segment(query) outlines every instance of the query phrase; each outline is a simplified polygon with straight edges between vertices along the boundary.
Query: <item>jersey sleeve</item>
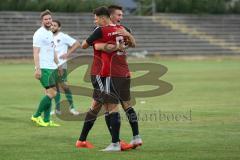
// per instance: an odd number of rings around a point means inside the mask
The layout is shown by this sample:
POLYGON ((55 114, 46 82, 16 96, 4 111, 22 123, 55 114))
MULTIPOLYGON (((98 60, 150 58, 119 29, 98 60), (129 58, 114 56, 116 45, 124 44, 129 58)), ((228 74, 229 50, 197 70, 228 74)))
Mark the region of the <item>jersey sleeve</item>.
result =
POLYGON ((76 39, 75 39, 70 36, 66 34, 65 33, 64 39, 65 43, 69 46, 72 46, 76 41, 76 39))
POLYGON ((94 41, 98 40, 102 38, 102 31, 101 27, 99 27, 95 29, 92 34, 88 37, 86 41, 88 44, 88 45, 92 46, 94 42, 94 41))
POLYGON ((41 45, 41 36, 36 32, 33 37, 33 47, 40 47, 41 45))
POLYGON ((131 29, 126 27, 127 26, 123 26, 127 32, 128 31, 130 33, 132 33, 131 29))

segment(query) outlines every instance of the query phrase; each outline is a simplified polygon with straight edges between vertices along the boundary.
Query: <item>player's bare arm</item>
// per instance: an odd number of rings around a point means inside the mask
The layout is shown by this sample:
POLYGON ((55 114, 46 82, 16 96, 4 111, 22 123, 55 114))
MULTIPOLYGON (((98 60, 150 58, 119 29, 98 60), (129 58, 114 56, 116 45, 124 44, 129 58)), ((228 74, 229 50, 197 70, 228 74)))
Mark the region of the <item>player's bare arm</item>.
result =
POLYGON ((59 62, 58 57, 56 52, 54 52, 54 61, 57 65, 59 62))
POLYGON ((124 51, 126 49, 126 45, 125 47, 124 43, 117 44, 105 43, 98 43, 94 44, 95 49, 101 51, 103 51, 109 53, 116 51, 124 51))
POLYGON ((82 49, 86 49, 90 46, 85 39, 82 43, 81 47, 82 49))
POLYGON ((130 33, 125 29, 119 29, 118 32, 118 34, 123 36, 128 37, 128 42, 127 42, 129 47, 135 48, 136 47, 136 43, 135 39, 131 33, 130 33))
POLYGON ((77 41, 70 47, 69 48, 67 53, 62 55, 62 56, 59 57, 62 59, 66 59, 79 48, 81 48, 81 45, 79 41, 77 41))
POLYGON ((34 76, 36 79, 40 79, 41 77, 41 71, 39 61, 39 56, 40 48, 38 47, 33 47, 33 54, 35 67, 35 71, 34 76))
POLYGON ((96 28, 90 36, 85 40, 83 40, 82 45, 82 49, 87 49, 88 47, 93 45, 94 41, 98 40, 102 38, 102 32, 100 27, 99 27, 97 28, 96 28))
MULTIPOLYGON (((57 52, 54 52, 54 62, 57 64, 59 64, 58 55, 57 57, 57 52)), ((58 72, 59 76, 62 76, 63 74, 63 70, 62 66, 58 66, 58 72)))

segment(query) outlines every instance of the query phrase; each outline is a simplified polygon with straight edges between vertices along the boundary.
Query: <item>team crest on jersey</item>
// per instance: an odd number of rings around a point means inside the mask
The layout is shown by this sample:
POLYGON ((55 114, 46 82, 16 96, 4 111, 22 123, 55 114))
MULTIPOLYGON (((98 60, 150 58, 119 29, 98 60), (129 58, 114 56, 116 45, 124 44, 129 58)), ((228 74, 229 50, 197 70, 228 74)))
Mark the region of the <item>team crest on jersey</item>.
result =
POLYGON ((60 43, 61 40, 59 39, 58 38, 57 43, 60 43))

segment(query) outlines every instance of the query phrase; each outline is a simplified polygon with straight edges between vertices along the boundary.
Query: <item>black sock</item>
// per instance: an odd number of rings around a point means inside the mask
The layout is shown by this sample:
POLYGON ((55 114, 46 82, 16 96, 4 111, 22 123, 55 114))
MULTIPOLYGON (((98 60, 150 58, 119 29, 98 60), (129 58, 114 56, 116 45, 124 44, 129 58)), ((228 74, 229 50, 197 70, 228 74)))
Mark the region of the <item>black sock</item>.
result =
POLYGON ((96 111, 92 111, 91 108, 87 113, 85 119, 81 134, 79 138, 80 141, 86 141, 88 134, 94 124, 95 121, 97 117, 98 112, 97 114, 96 111))
POLYGON ((110 134, 111 134, 111 130, 110 121, 110 117, 109 112, 105 112, 105 121, 108 128, 110 134))
POLYGON ((114 112, 109 114, 110 118, 111 133, 112 137, 112 143, 120 142, 119 141, 119 135, 121 122, 120 118, 120 114, 118 112, 114 112))
POLYGON ((128 118, 131 128, 132 128, 133 136, 135 136, 139 134, 138 123, 137 115, 135 111, 132 107, 128 108, 126 111, 125 109, 126 115, 128 118))

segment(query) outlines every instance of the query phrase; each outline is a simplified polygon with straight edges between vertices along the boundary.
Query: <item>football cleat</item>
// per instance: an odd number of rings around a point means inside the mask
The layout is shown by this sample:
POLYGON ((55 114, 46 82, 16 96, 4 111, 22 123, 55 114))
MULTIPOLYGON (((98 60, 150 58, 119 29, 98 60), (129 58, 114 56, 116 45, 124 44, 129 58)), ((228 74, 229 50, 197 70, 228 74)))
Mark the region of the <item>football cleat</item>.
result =
POLYGON ((55 111, 51 111, 50 114, 51 115, 55 115, 55 111))
POLYGON ((79 115, 80 114, 75 108, 71 108, 73 109, 70 109, 70 113, 74 115, 75 116, 79 115))
POLYGON ((111 143, 109 146, 102 150, 100 151, 109 152, 121 151, 121 147, 119 142, 115 142, 117 143, 111 143))
POLYGON ((132 148, 134 149, 142 145, 143 143, 143 142, 140 136, 139 135, 135 135, 137 136, 134 136, 130 143, 131 144, 134 146, 132 148))
POLYGON ((93 144, 91 144, 91 143, 87 141, 83 141, 77 140, 76 144, 74 145, 78 148, 90 148, 88 149, 94 148, 93 144))
POLYGON ((133 148, 133 145, 126 142, 122 140, 120 142, 121 150, 124 151, 128 150, 133 148))
POLYGON ((47 123, 47 126, 52 127, 59 127, 60 125, 55 123, 52 121, 48 122, 44 122, 47 123))
POLYGON ((32 116, 31 119, 34 123, 36 123, 37 126, 43 127, 47 127, 48 125, 48 124, 44 122, 41 116, 37 117, 32 116))
POLYGON ((61 111, 57 109, 55 111, 51 111, 50 115, 55 115, 56 114, 60 115, 61 113, 61 111))

